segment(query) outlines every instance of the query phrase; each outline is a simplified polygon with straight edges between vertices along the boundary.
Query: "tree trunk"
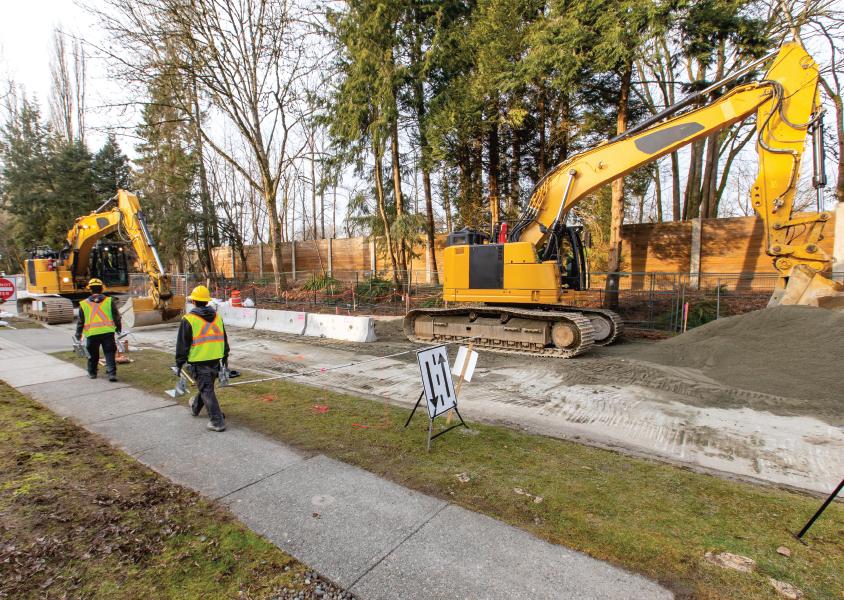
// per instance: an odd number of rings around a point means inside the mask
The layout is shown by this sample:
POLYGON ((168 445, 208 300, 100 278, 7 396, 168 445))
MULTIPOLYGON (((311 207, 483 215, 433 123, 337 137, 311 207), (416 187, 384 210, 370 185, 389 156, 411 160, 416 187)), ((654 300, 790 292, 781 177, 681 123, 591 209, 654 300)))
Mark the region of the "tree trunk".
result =
POLYGON ((704 141, 700 140, 692 143, 691 147, 689 173, 687 178, 683 216, 684 221, 695 218, 699 215, 700 199, 700 183, 704 141))
POLYGON ((498 113, 498 104, 495 102, 488 136, 488 172, 489 204, 491 216, 491 226, 493 230, 499 222, 499 213, 500 209, 499 196, 499 171, 500 167, 499 146, 498 113))
MULTIPOLYGON (((404 213, 402 188, 401 187, 401 173, 399 148, 397 107, 391 119, 391 151, 392 173, 393 189, 396 208, 396 220, 400 222, 404 213)), ((407 278, 407 269, 406 248, 405 240, 400 237, 396 241, 398 245, 399 264, 402 282, 407 278)))
POLYGON ((311 158, 310 162, 311 180, 312 223, 313 239, 318 240, 318 231, 317 224, 318 220, 317 209, 317 204, 316 200, 317 196, 317 188, 315 166, 315 142, 312 136, 311 141, 311 158))
POLYGON ((705 166, 701 180, 700 203, 700 216, 704 218, 709 218, 715 203, 714 195, 713 178, 717 176, 719 134, 713 134, 707 138, 705 160, 704 162, 705 166))
POLYGON ((662 199, 661 174, 661 170, 658 161, 655 165, 654 182, 655 190, 655 194, 656 222, 661 224, 664 220, 663 216, 662 199))
POLYGON ((396 289, 399 289, 398 268, 395 250, 393 246, 389 220, 385 208, 384 188, 382 175, 383 171, 383 152, 377 146, 377 142, 373 140, 373 153, 375 161, 374 173, 376 192, 376 200, 380 217, 381 217, 385 235, 385 241, 391 262, 393 283, 396 289))
POLYGON ((270 228, 271 259, 274 277, 275 293, 278 295, 287 288, 286 276, 283 271, 283 262, 281 232, 281 224, 276 206, 275 197, 271 196, 269 188, 265 187, 264 194, 264 201, 267 208, 270 228))
POLYGON ((544 87, 540 89, 538 100, 539 137, 538 160, 538 176, 540 180, 545 175, 547 163, 546 154, 546 121, 547 117, 546 112, 546 105, 545 92, 544 87))
MULTIPOLYGON (((612 182, 611 217, 610 230, 608 272, 611 274, 607 276, 605 300, 609 308, 614 308, 618 307, 618 292, 619 282, 617 273, 621 264, 621 231, 624 215, 624 178, 620 177, 612 182)), ((629 96, 631 86, 632 68, 632 62, 628 62, 624 67, 621 77, 618 104, 616 134, 622 134, 627 127, 629 96)))
POLYGON ((672 221, 680 221, 682 218, 680 184, 679 161, 678 153, 675 151, 670 154, 671 161, 672 183, 672 221))
POLYGON ((442 176, 442 202, 446 220, 446 227, 447 233, 453 232, 452 214, 448 171, 444 168, 442 176))
POLYGON ((510 195, 508 201, 507 213, 511 218, 518 212, 520 205, 520 184, 521 162, 521 149, 520 130, 513 130, 512 135, 512 160, 510 166, 510 195))

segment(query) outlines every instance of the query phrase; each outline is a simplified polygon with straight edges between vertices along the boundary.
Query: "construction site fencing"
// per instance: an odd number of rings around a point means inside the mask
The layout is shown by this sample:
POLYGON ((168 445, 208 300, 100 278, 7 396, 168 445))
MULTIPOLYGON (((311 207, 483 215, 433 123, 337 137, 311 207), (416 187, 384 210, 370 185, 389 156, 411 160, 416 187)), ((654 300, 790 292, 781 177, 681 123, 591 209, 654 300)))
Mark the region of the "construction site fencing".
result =
MULTIPOLYGON (((621 273, 592 273, 589 289, 565 296, 569 305, 587 307, 615 307, 629 328, 667 332, 678 332, 716 319, 765 308, 778 282, 777 273, 705 273, 619 272, 621 273), (617 294, 606 291, 607 278, 612 275, 618 278, 617 294)), ((340 314, 403 315, 410 309, 444 306, 441 286, 431 272, 421 270, 402 272, 394 278, 391 272, 358 271, 327 274, 311 272, 284 273, 283 284, 277 287, 273 276, 255 277, 248 274, 238 278, 208 277, 196 274, 170 275, 174 293, 187 295, 193 287, 200 284, 207 285, 216 299, 228 300, 234 290, 239 290, 243 300, 258 308, 278 309, 340 314)), ((147 277, 140 274, 131 276, 130 282, 133 295, 146 295, 147 277)), ((844 281, 844 273, 835 273, 832 278, 844 281)))

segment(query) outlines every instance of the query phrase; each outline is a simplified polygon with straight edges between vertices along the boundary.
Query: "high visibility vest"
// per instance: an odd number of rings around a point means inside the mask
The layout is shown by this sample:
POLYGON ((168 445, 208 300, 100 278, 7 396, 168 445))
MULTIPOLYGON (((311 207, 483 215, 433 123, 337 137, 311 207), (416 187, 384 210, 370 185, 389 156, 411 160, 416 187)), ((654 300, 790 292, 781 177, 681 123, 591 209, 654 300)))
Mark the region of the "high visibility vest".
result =
POLYGON ((223 322, 218 314, 211 323, 199 316, 189 313, 184 317, 190 324, 192 328, 192 342, 188 357, 188 362, 193 363, 222 359, 225 353, 225 338, 223 322))
POLYGON ((116 328, 113 320, 112 301, 112 297, 107 297, 100 303, 93 302, 87 299, 81 301, 80 305, 83 311, 84 318, 83 333, 85 337, 115 332, 116 328))

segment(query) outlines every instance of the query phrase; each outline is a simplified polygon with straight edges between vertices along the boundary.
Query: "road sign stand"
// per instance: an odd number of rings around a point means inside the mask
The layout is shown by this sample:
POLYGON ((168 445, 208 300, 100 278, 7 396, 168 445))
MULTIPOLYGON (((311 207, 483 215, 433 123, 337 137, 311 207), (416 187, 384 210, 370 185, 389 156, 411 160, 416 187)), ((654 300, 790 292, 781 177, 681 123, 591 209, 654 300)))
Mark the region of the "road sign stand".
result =
MULTIPOLYGON (((461 426, 468 428, 455 405, 452 409, 461 422, 450 426, 444 430, 433 435, 433 425, 435 417, 433 418, 429 417, 428 433, 427 440, 427 451, 430 451, 432 440, 446 433, 451 430, 461 426)), ((420 395, 405 424, 404 428, 408 427, 416 411, 424 396, 424 390, 420 395)))
POLYGON ((429 421, 428 425, 427 450, 430 451, 432 440, 456 427, 463 426, 468 428, 457 410, 457 396, 449 364, 447 351, 444 345, 424 349, 417 352, 417 360, 419 364, 423 389, 405 424, 407 428, 424 397, 426 401, 429 421), (436 434, 433 433, 433 424, 437 416, 447 413, 450 410, 454 410, 461 422, 451 426, 436 434))

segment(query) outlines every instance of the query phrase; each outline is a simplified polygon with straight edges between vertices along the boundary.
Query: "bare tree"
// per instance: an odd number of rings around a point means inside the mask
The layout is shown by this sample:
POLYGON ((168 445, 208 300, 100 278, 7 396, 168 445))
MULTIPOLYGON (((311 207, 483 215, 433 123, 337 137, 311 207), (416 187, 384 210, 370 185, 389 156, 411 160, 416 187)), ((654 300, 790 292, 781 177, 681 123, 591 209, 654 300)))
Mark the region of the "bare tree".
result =
POLYGON ((84 142, 85 130, 85 116, 86 60, 80 43, 75 39, 68 49, 66 36, 56 28, 53 34, 53 53, 50 66, 51 80, 52 84, 49 103, 53 128, 68 144, 78 139, 84 142))
POLYGON ((309 110, 305 97, 308 75, 318 68, 318 62, 310 54, 306 11, 291 0, 140 0, 130 3, 108 0, 112 10, 100 18, 136 56, 140 45, 144 52, 143 60, 133 60, 124 54, 110 53, 120 64, 133 70, 130 76, 143 79, 149 69, 177 69, 186 73, 196 84, 196 94, 184 93, 176 98, 188 118, 193 120, 204 143, 243 177, 261 198, 267 211, 274 274, 277 292, 287 286, 282 269, 282 219, 277 203, 280 186, 290 165, 301 157, 306 146, 301 130, 309 110), (247 162, 220 139, 220 129, 232 130, 241 138, 248 153, 247 162), (176 48, 180 61, 165 60, 163 52, 165 43, 176 48), (204 100, 209 116, 206 120, 191 104, 194 98, 204 100), (254 168, 245 168, 244 162, 250 163, 254 168))

